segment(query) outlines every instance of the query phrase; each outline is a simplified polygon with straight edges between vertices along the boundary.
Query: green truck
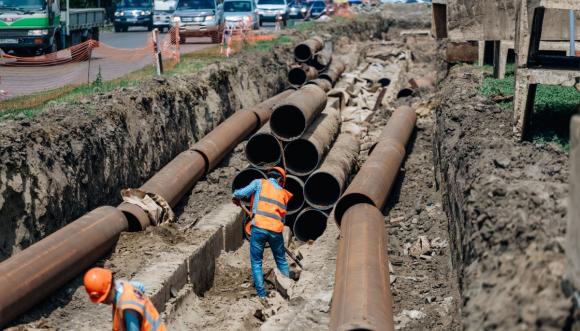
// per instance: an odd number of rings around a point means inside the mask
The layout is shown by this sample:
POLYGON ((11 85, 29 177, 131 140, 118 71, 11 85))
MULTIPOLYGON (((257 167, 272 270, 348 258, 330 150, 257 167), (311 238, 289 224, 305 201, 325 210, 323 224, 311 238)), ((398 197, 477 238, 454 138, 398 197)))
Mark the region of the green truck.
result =
MULTIPOLYGON (((34 55, 50 53, 81 43, 89 39, 99 40, 99 30, 105 23, 105 10, 101 8, 95 8, 63 10, 58 0, 0 0, 0 49, 9 54, 19 54, 34 55)), ((64 8, 70 8, 67 0, 64 8)))

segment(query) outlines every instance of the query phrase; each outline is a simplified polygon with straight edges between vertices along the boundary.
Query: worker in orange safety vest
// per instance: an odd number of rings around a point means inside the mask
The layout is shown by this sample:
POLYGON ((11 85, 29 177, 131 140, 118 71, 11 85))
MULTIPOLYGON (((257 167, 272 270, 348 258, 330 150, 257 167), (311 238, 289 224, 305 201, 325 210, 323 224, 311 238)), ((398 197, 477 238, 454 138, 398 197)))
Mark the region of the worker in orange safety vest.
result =
POLYGON ((238 205, 240 204, 240 199, 252 197, 252 201, 251 220, 248 224, 251 233, 250 238, 250 253, 252 272, 255 286, 259 297, 266 298, 266 293, 262 268, 262 261, 265 244, 269 243, 277 266, 281 273, 289 278, 289 267, 285 255, 284 239, 282 234, 284 227, 287 205, 293 194, 284 189, 286 178, 286 173, 284 169, 280 167, 273 167, 267 173, 268 179, 257 179, 253 181, 247 186, 234 191, 233 196, 233 202, 238 205))
POLYGON ((112 305, 113 309, 113 322, 112 331, 167 331, 158 312, 154 306, 148 298, 144 296, 144 285, 138 282, 114 280, 111 270, 101 268, 92 268, 84 275, 83 282, 90 299, 94 303, 100 303, 112 305))

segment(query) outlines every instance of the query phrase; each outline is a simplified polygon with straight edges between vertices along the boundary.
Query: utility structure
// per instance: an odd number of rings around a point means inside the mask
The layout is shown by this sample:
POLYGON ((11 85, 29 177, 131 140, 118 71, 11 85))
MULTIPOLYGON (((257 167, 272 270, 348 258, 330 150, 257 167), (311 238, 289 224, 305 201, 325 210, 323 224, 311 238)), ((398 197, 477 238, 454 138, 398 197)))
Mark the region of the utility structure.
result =
MULTIPOLYGON (((531 123, 536 92, 538 84, 570 86, 574 86, 576 80, 580 78, 580 57, 572 56, 551 55, 541 50, 541 43, 546 11, 548 10, 557 11, 580 10, 580 2, 572 0, 537 0, 531 1, 521 0, 516 23, 517 28, 516 39, 516 66, 513 123, 513 131, 516 139, 521 140, 525 139, 531 123)), ((575 39, 573 35, 571 40, 575 39)))

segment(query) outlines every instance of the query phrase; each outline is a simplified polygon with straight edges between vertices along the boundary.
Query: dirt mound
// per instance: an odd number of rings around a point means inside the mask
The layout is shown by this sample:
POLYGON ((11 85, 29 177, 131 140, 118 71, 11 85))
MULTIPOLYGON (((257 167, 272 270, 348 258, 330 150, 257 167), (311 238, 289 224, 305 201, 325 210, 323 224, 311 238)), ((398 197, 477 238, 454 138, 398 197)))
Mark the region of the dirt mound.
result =
POLYGON ((536 145, 528 142, 516 143, 512 136, 512 113, 487 100, 478 93, 482 75, 479 69, 467 65, 453 69, 440 90, 441 102, 436 114, 437 119, 434 147, 434 157, 437 182, 442 191, 444 208, 450 219, 449 227, 454 264, 458 272, 464 303, 462 308, 466 330, 559 330, 566 329, 572 304, 561 289, 564 266, 563 244, 565 229, 568 167, 566 153, 557 147, 536 145))

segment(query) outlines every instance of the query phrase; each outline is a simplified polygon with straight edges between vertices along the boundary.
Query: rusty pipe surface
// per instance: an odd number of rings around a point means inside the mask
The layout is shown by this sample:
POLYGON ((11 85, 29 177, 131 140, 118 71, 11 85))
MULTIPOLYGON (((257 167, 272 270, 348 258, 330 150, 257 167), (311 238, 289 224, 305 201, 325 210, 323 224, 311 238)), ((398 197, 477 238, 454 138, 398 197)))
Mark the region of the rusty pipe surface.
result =
POLYGON ((207 135, 189 149, 181 153, 144 184, 140 189, 144 191, 157 194, 164 198, 173 208, 186 192, 190 190, 197 181, 217 165, 225 155, 229 152, 251 132, 255 132, 268 117, 275 105, 293 92, 292 90, 287 90, 247 110, 242 110, 235 113, 219 125, 207 135))
POLYGON ((273 108, 279 103, 294 92, 293 90, 286 90, 263 102, 255 106, 236 112, 190 148, 203 154, 209 163, 207 171, 214 169, 221 160, 238 144, 250 134, 257 131, 264 124, 268 121, 272 113, 273 108))
POLYGON ((299 178, 291 175, 288 175, 286 180, 285 189, 294 195, 290 200, 287 207, 287 214, 290 215, 298 213, 301 208, 303 207, 304 203, 304 198, 303 193, 304 185, 303 181, 299 178))
POLYGON ((324 48, 314 55, 309 63, 315 68, 319 71, 322 71, 326 69, 330 64, 332 60, 332 42, 326 42, 324 46, 324 48))
POLYGON ((97 208, 22 251, 0 263, 0 323, 0 327, 4 326, 19 315, 39 302, 57 289, 61 287, 87 268, 110 250, 116 242, 120 233, 126 230, 128 226, 126 218, 120 210, 109 206, 97 208))
POLYGON ((340 112, 334 108, 327 107, 318 117, 306 131, 301 138, 290 142, 284 147, 284 153, 286 164, 286 169, 292 174, 299 176, 307 176, 318 168, 319 164, 324 156, 329 150, 340 130, 341 119, 340 112))
POLYGON ((406 107, 397 108, 397 112, 403 112, 403 115, 392 116, 387 123, 382 132, 379 138, 380 139, 352 182, 337 203, 335 209, 335 220, 340 227, 342 217, 348 208, 358 203, 366 203, 371 204, 382 210, 391 189, 394 184, 405 155, 405 147, 413 131, 416 119, 413 109, 406 107))
POLYGON ((307 62, 312 59, 315 53, 323 49, 324 45, 324 40, 320 37, 316 36, 310 38, 303 42, 295 46, 294 53, 295 60, 298 62, 307 62))
POLYGON ((266 179, 266 174, 262 171, 258 169, 252 167, 248 167, 248 168, 241 170, 234 178, 232 182, 232 192, 238 189, 245 187, 250 184, 253 180, 258 179, 266 179))
POLYGON ((350 331, 359 330, 388 331, 394 330, 393 311, 393 303, 390 288, 387 249, 387 240, 383 216, 377 208, 368 204, 358 204, 349 208, 345 213, 341 230, 336 266, 335 280, 331 306, 330 321, 330 330, 350 331))
POLYGON ((245 154, 247 159, 251 165, 259 169, 266 169, 280 164, 282 159, 283 147, 281 143, 271 132, 269 124, 265 124, 256 134, 250 137, 245 147, 245 154))
POLYGON ((327 70, 319 75, 319 78, 325 79, 329 81, 333 86, 338 80, 344 71, 345 71, 346 67, 345 63, 343 61, 336 59, 334 59, 331 63, 327 70))
POLYGON ((412 132, 413 132, 417 117, 416 112, 411 107, 405 106, 399 106, 393 113, 389 119, 386 125, 381 132, 377 142, 371 146, 369 150, 369 154, 371 154, 378 143, 382 141, 393 139, 397 139, 399 137, 411 136, 412 132))
POLYGON ((349 133, 341 133, 337 139, 320 168, 311 174, 305 182, 304 191, 304 196, 309 205, 321 209, 329 209, 338 201, 346 185, 350 174, 356 163, 360 148, 360 143, 357 137, 349 133))
POLYGON ((303 135, 307 128, 326 106, 327 98, 326 93, 319 87, 313 84, 309 84, 303 86, 288 97, 275 108, 271 116, 270 123, 270 127, 273 134, 279 139, 283 141, 290 141, 298 139, 303 135))
POLYGON ((314 67, 304 64, 293 66, 290 70, 288 74, 288 80, 292 85, 297 86, 301 86, 311 80, 315 79, 318 75, 318 71, 314 67))
POLYGON ((329 215, 325 212, 321 210, 312 208, 306 208, 300 212, 296 218, 293 225, 293 232, 295 237, 300 240, 304 242, 308 242, 310 240, 315 240, 323 234, 326 229, 327 225, 327 220, 329 215))
POLYGON ((328 92, 332 89, 332 85, 331 84, 328 80, 319 78, 317 78, 307 82, 306 84, 311 84, 316 85, 321 88, 324 92, 328 92))

